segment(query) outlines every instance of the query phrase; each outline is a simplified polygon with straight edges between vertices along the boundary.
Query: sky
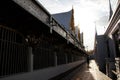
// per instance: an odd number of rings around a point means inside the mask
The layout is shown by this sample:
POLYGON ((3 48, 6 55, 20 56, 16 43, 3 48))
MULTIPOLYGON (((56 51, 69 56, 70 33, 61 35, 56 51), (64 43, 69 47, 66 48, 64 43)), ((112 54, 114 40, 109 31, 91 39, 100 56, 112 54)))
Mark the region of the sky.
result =
MULTIPOLYGON (((72 5, 74 9, 74 18, 75 26, 79 25, 80 29, 81 30, 79 31, 84 33, 84 45, 86 48, 86 50, 92 50, 94 47, 95 31, 96 33, 95 28, 96 25, 97 34, 100 35, 104 34, 105 31, 107 27, 109 16, 109 3, 108 1, 110 0, 38 0, 46 9, 50 14, 60 13, 70 11, 72 9, 72 5)), ((112 10, 114 11, 116 8, 117 0, 111 0, 112 10)))

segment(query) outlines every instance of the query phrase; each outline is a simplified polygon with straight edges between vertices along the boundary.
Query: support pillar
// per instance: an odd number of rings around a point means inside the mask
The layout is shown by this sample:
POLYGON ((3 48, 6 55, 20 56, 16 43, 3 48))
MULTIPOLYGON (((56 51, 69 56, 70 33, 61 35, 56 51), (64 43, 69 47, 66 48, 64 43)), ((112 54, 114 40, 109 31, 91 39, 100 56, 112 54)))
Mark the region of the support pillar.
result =
POLYGON ((106 58, 106 75, 109 76, 109 58, 106 58))
POLYGON ((66 52, 65 55, 66 65, 68 62, 68 57, 66 52))
POLYGON ((73 56, 74 58, 73 54, 71 54, 72 60, 73 63, 74 61, 73 56))
POLYGON ((28 71, 31 72, 33 71, 33 58, 32 47, 28 47, 28 71))
POLYGON ((54 62, 55 60, 54 65, 57 66, 57 54, 58 53, 54 52, 54 59, 55 57, 54 62))

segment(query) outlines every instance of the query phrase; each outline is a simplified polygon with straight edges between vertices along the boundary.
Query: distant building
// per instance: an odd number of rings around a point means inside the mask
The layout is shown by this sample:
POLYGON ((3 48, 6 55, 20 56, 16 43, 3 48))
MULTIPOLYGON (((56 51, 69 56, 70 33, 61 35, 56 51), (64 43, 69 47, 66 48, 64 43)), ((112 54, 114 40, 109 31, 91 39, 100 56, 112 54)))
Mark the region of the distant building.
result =
POLYGON ((112 15, 111 17, 111 5, 110 8, 110 19, 108 25, 108 27, 104 35, 98 35, 96 36, 95 45, 95 55, 96 61, 99 67, 99 69, 107 75, 115 80, 114 74, 115 76, 115 73, 117 78, 119 73, 120 75, 120 63, 119 65, 120 61, 120 1, 118 0, 118 2, 117 7, 115 11, 112 15))

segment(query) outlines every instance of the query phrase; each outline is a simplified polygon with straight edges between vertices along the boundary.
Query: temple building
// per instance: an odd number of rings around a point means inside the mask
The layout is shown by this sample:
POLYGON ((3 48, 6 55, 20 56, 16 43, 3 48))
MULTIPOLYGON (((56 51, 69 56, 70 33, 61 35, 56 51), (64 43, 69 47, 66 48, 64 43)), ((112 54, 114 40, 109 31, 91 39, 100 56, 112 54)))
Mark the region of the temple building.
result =
POLYGON ((80 42, 75 35, 74 18, 73 14, 74 12, 73 8, 71 11, 64 13, 57 18, 57 15, 51 15, 38 0, 1 0, 0 3, 0 55, 0 80, 59 80, 55 78, 65 73, 78 67, 84 63, 86 62, 86 56, 87 56, 86 52, 80 42))
POLYGON ((109 1, 110 8, 110 12, 109 16, 110 14, 109 21, 107 27, 107 29, 104 34, 105 35, 96 35, 95 44, 95 51, 96 61, 98 65, 100 70, 108 76, 115 80, 116 77, 117 80, 119 79, 120 71, 120 0, 118 0, 117 6, 114 12, 112 12, 111 3, 110 5, 110 0, 109 1))
POLYGON ((70 11, 66 12, 59 13, 53 14, 52 15, 54 19, 58 22, 59 22, 60 26, 61 24, 64 29, 65 27, 65 30, 70 32, 71 34, 72 35, 78 40, 83 47, 84 47, 83 44, 84 46, 83 41, 83 31, 81 34, 79 25, 75 26, 74 21, 74 11, 73 7, 70 11))

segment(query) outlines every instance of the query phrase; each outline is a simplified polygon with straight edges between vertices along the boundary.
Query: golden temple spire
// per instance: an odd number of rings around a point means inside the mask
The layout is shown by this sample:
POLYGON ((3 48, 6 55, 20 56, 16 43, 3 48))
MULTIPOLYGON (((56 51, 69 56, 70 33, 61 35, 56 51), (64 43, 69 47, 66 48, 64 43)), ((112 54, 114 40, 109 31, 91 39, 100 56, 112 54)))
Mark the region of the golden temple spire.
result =
POLYGON ((72 12, 70 24, 70 28, 75 34, 75 30, 74 19, 74 10, 72 5, 72 12))

